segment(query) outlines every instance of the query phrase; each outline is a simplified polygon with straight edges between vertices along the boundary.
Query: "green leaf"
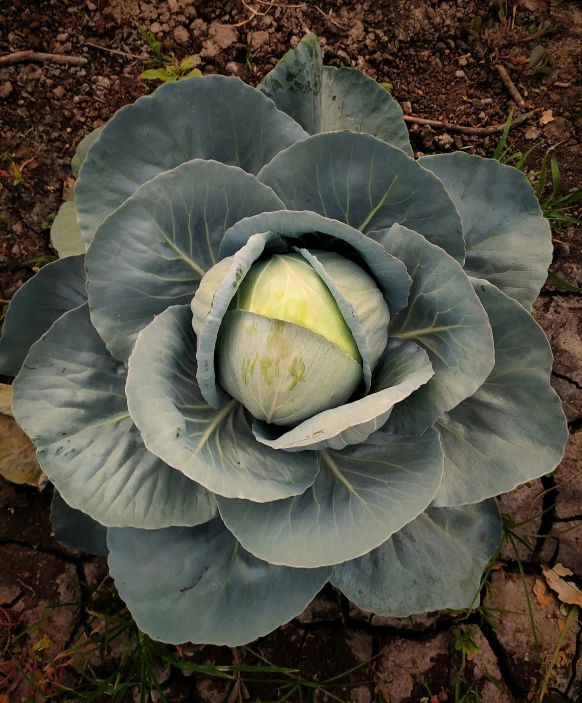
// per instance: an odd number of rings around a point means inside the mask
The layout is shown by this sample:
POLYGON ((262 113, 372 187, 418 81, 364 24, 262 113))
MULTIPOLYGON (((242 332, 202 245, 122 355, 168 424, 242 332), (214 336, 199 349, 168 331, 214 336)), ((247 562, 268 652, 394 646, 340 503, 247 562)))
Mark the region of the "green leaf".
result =
POLYGON ((280 209, 283 205, 271 190, 240 169, 212 161, 194 160, 161 175, 141 187, 116 210, 99 229, 87 256, 88 289, 93 323, 113 355, 123 361, 128 358, 137 335, 155 316, 173 304, 185 304, 191 301, 202 277, 218 260, 218 248, 225 231, 240 219, 260 212, 280 209))
POLYGON ((79 176, 80 169, 87 156, 89 149, 99 138, 104 128, 103 127, 99 127, 88 134, 83 138, 77 147, 75 154, 72 159, 71 166, 74 178, 77 179, 79 176))
POLYGON ((357 345, 362 361, 364 378, 368 391, 371 385, 372 372, 384 350, 388 339, 387 332, 390 316, 388 307, 374 281, 362 268, 345 257, 332 252, 297 250, 311 264, 332 294, 357 345))
POLYGON ((487 282, 473 279, 473 285, 490 318, 495 345, 495 365, 489 377, 473 396, 439 418, 437 425, 445 455, 445 473, 434 503, 438 507, 474 503, 512 490, 518 485, 551 472, 561 460, 568 434, 566 422, 559 398, 550 385, 552 354, 544 333, 532 317, 515 301, 487 282))
POLYGON ((582 289, 566 281, 553 272, 548 270, 548 280, 555 285, 569 291, 578 293, 582 293, 582 289))
POLYGON ((405 223, 461 262, 465 259, 461 217, 440 180, 398 149, 368 135, 345 131, 315 135, 293 145, 279 154, 259 172, 258 179, 273 189, 290 210, 309 210, 345 223, 367 234, 390 226, 395 223, 405 223))
POLYGON ((51 520, 56 539, 68 546, 95 555, 104 556, 108 554, 106 539, 107 528, 97 522, 81 511, 70 507, 55 489, 51 509, 51 520))
POLYGON ((129 417, 125 395, 126 370, 124 365, 111 357, 91 324, 87 304, 63 314, 31 350, 24 367, 13 385, 13 410, 15 418, 36 445, 39 462, 68 505, 82 511, 103 525, 143 527, 150 529, 172 525, 194 525, 211 519, 215 514, 215 501, 207 491, 146 451, 138 431, 129 417))
MULTIPOLYGON (((365 443, 345 448, 340 452, 328 449, 317 452, 321 470, 313 485, 301 495, 264 504, 243 500, 218 499, 220 513, 226 525, 249 552, 271 563, 310 568, 339 563, 365 554, 379 545, 425 510, 435 493, 442 477, 443 459, 436 430, 430 429, 419 437, 396 437, 380 431, 369 437, 365 443)), ((292 453, 285 453, 286 458, 296 456, 292 453)))
POLYGON ((188 306, 175 306, 166 310, 141 332, 129 361, 129 370, 126 389, 130 411, 148 449, 189 477, 215 492, 232 497, 246 497, 259 501, 275 500, 300 493, 312 484, 318 469, 315 454, 308 452, 291 455, 273 450, 258 443, 251 432, 249 415, 236 401, 232 401, 218 411, 207 405, 202 396, 196 378, 196 339, 191 325, 192 316, 188 306))
POLYGON ((140 78, 146 80, 160 80, 165 82, 176 79, 175 75, 171 74, 166 68, 160 68, 156 69, 150 69, 145 71, 140 74, 140 78))
POLYGON ((422 431, 433 424, 439 415, 457 405, 476 391, 489 375, 494 363, 493 337, 487 315, 470 282, 458 263, 438 247, 431 244, 418 234, 397 224, 389 230, 370 234, 381 242, 387 250, 405 263, 413 279, 408 307, 391 320, 388 335, 417 342, 426 350, 435 372, 431 380, 408 398, 395 407, 386 426, 389 431, 400 434, 422 431))
POLYGON ((327 245, 336 250, 339 244, 349 245, 351 255, 358 254, 370 271, 381 290, 392 314, 406 306, 411 284, 411 280, 403 263, 386 252, 383 247, 358 231, 340 222, 328 219, 313 212, 305 211, 300 212, 284 210, 257 215, 242 220, 227 231, 220 245, 219 259, 233 255, 243 246, 253 234, 273 231, 293 245, 302 246, 312 245, 310 239, 317 239, 317 249, 325 249, 327 245))
POLYGON ((194 69, 190 71, 183 76, 183 78, 200 77, 203 75, 200 69, 196 68, 194 68, 194 69))
POLYGON ((307 34, 297 47, 288 52, 262 81, 257 88, 274 101, 278 108, 299 123, 309 134, 345 130, 370 134, 401 149, 411 157, 413 153, 409 143, 408 133, 401 108, 384 88, 358 70, 346 68, 323 67, 320 44, 314 34, 307 34))
POLYGON ((51 243, 58 253, 60 259, 81 254, 86 251, 84 242, 77 224, 77 217, 75 201, 65 201, 61 206, 52 224, 50 233, 51 237, 51 243))
POLYGON ((501 523, 495 500, 489 500, 475 505, 451 508, 430 508, 375 550, 360 558, 335 567, 330 581, 359 607, 381 615, 399 617, 445 609, 463 609, 471 607, 478 596, 483 569, 495 553, 501 540, 501 523))
POLYGON ((467 251, 465 265, 467 275, 487 280, 529 310, 545 281, 552 254, 550 225, 544 217, 532 188, 524 175, 513 167, 462 152, 424 157, 418 162, 441 179, 461 214, 467 251))
POLYGON ((196 81, 187 80, 161 86, 152 95, 144 97, 118 111, 108 123, 81 171, 76 191, 79 226, 87 246, 99 225, 143 184, 159 174, 194 159, 215 160, 255 174, 282 149, 307 136, 298 124, 275 108, 274 104, 259 92, 236 78, 213 75, 196 81))
POLYGON ((220 385, 249 410, 254 418, 278 425, 293 426, 324 410, 342 405, 352 396, 362 379, 361 365, 324 337, 302 326, 241 310, 227 311, 222 323, 217 351, 220 385))
POLYGON ((109 562, 111 573, 121 597, 130 609, 140 629, 154 639, 177 644, 188 642, 234 646, 242 645, 266 634, 300 614, 329 578, 330 569, 292 569, 272 565, 257 559, 243 549, 218 519, 196 528, 169 528, 162 530, 113 529, 108 531, 109 562))
POLYGON ((18 290, 11 301, 2 329, 2 336, 0 340, 0 372, 7 375, 17 375, 31 347, 51 326, 64 313, 86 302, 84 256, 74 256, 51 263, 45 266, 18 290))
MULTIPOLYGON (((274 428, 259 422, 254 422, 253 431, 259 441, 276 449, 291 451, 324 449, 328 446, 339 451, 348 445, 364 442, 374 432, 384 425, 396 403, 400 402, 429 380, 434 373, 426 352, 414 343, 391 338, 388 343, 387 347, 375 370, 371 393, 363 398, 336 408, 322 412, 305 421, 295 428, 282 434, 274 432, 274 428)), ((340 377, 335 372, 333 378, 340 377)))
MULTIPOLYGON (((278 236, 272 232, 253 234, 242 248, 234 254, 229 268, 224 270, 224 277, 217 287, 213 294, 211 309, 208 313, 201 328, 198 320, 193 321, 193 328, 199 328, 197 335, 197 382, 203 398, 214 408, 219 408, 228 403, 230 397, 217 382, 215 365, 216 357, 216 346, 220 327, 226 312, 241 283, 253 264, 263 252, 271 240, 277 245, 280 241, 278 236)), ((199 314, 200 304, 195 298, 192 302, 193 313, 199 314)))

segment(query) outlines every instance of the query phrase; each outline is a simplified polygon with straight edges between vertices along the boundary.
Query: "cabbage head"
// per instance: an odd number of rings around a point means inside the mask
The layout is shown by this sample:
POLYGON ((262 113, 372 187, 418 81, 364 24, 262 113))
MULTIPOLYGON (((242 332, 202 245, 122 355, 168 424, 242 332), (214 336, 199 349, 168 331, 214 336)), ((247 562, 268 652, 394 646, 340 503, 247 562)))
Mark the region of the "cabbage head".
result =
POLYGON ((120 110, 92 140, 75 188, 77 221, 86 253, 67 256, 45 267, 16 294, 9 309, 0 346, 1 370, 15 375, 13 414, 37 447, 40 464, 56 487, 53 516, 56 535, 73 545, 108 555, 110 570, 121 595, 142 630, 159 641, 240 645, 263 635, 298 615, 328 581, 362 609, 391 617, 472 605, 484 567, 498 549, 502 527, 494 496, 554 470, 562 455, 567 432, 560 402, 549 383, 552 358, 546 338, 530 314, 552 258, 550 228, 525 177, 512 167, 462 152, 414 159, 401 109, 382 87, 356 70, 324 67, 316 37, 309 35, 253 89, 234 77, 211 76, 174 82, 120 110))

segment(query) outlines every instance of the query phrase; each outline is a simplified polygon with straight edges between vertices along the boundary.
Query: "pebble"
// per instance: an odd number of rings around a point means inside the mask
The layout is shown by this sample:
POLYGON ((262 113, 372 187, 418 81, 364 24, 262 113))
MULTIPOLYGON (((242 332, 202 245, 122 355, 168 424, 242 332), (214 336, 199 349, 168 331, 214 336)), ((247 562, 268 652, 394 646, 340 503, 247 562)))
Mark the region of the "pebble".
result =
POLYGON ((10 95, 13 90, 13 86, 11 82, 7 81, 0 86, 0 98, 6 98, 10 95))
POLYGON ((190 35, 187 29, 183 25, 178 25, 174 30, 174 39, 178 44, 185 45, 189 43, 190 39, 190 35))
POLYGON ((153 22, 150 26, 150 30, 153 34, 157 34, 161 32, 162 30, 161 24, 158 22, 153 22))

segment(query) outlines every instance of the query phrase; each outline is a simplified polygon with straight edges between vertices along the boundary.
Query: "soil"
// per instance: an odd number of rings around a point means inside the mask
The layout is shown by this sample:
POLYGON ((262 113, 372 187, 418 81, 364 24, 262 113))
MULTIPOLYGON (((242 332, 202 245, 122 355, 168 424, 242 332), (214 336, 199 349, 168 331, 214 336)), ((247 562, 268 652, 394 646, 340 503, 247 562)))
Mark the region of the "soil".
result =
MULTIPOLYGON (((9 169, 8 154, 22 171, 24 184, 0 177, 0 299, 8 302, 22 283, 55 254, 50 244, 50 222, 71 183, 70 160, 81 137, 110 118, 116 110, 158 86, 139 77, 151 64, 151 55, 138 30, 138 24, 153 31, 166 49, 181 59, 199 54, 201 72, 239 76, 253 86, 306 31, 316 32, 323 46, 325 64, 356 67, 385 83, 408 115, 476 127, 504 123, 512 107, 517 115, 540 107, 535 117, 510 132, 508 147, 523 152, 539 142, 525 168, 533 179, 548 148, 560 164, 560 196, 582 187, 582 3, 578 0, 444 0, 381 0, 291 3, 208 0, 0 0, 0 55, 26 49, 85 57, 88 64, 79 68, 47 63, 23 63, 0 67, 0 171, 9 169), (516 108, 493 63, 501 60, 527 104, 516 108), (526 64, 532 50, 541 45, 547 53, 543 73, 526 64), (494 4, 506 6, 508 21, 502 22, 494 4), (553 30, 535 38, 546 26, 553 30)), ((467 622, 459 622, 452 613, 439 613, 404 621, 364 614, 328 587, 303 615, 253 646, 276 665, 298 667, 312 682, 334 676, 381 652, 377 659, 345 678, 333 694, 356 703, 455 700, 455 681, 461 680, 461 692, 473 688, 483 703, 532 700, 541 683, 535 643, 529 624, 527 594, 530 598, 544 667, 555 661, 544 701, 574 701, 582 697, 582 632, 575 618, 565 627, 568 608, 553 595, 538 597, 543 584, 540 558, 569 567, 582 586, 582 443, 582 300, 578 294, 547 284, 535 306, 535 316, 548 334, 556 357, 552 381, 563 400, 573 438, 557 472, 502 498, 502 509, 518 521, 538 516, 519 532, 532 549, 520 547, 524 582, 514 553, 506 547, 488 590, 489 606, 507 612, 474 613, 467 622), (458 640, 468 627, 479 652, 463 666, 458 640)), ((43 624, 21 638, 22 658, 37 678, 57 651, 65 649, 86 628, 91 591, 86 584, 106 575, 105 562, 65 549, 53 539, 49 519, 50 492, 0 484, 0 606, 18 630, 41 620, 43 624), (51 640, 49 647, 32 649, 44 635, 51 640), (47 619, 45 607, 59 605, 47 619)), ((500 135, 477 136, 412 124, 411 139, 416 156, 459 149, 491 157, 500 135)), ((231 682, 203 676, 188 677, 176 670, 157 677, 169 701, 208 701, 212 703, 234 700, 231 682)), ((555 230, 553 271, 576 287, 582 286, 582 225, 567 223, 555 230)), ((21 701, 28 693, 19 672, 0 662, 0 703, 21 701), (1 679, 6 670, 18 685, 6 700, 9 685, 1 679)), ((208 646, 194 650, 191 657, 199 663, 257 663, 250 654, 208 646)), ((276 700, 278 690, 267 683, 248 687, 251 699, 276 700)), ((0 653, 14 630, 0 626, 0 653)), ((65 672, 72 687, 81 680, 70 667, 65 672)), ((580 218, 582 207, 567 214, 580 218)))

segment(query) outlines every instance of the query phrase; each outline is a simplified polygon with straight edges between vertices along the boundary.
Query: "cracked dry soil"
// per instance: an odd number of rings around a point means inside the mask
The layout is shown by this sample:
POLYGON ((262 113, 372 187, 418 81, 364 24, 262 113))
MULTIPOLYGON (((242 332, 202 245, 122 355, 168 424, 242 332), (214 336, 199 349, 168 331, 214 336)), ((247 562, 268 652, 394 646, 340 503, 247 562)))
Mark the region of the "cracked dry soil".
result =
MULTIPOLYGON (((508 0, 517 35, 507 37, 489 0, 381 0, 291 3, 252 3, 253 12, 239 0, 0 0, 0 54, 27 49, 86 57, 89 62, 83 68, 27 63, 0 68, 0 152, 9 151, 19 165, 29 160, 23 173, 32 190, 0 180, 0 298, 8 300, 33 273, 39 256, 52 255, 47 224, 70 184, 70 159, 80 138, 109 118, 115 110, 157 87, 138 78, 147 65, 146 50, 135 25, 149 27, 180 59, 198 53, 202 72, 235 75, 254 85, 307 30, 321 37, 326 64, 355 66, 386 83, 407 114, 469 126, 503 123, 513 105, 490 60, 496 51, 507 55, 513 47, 528 58, 532 42, 511 43, 522 29, 548 20, 557 30, 537 40, 550 52, 551 62, 547 75, 508 61, 506 67, 530 109, 552 110, 552 119, 543 126, 537 118, 510 132, 510 148, 523 151, 541 140, 525 170, 537 170, 544 151, 551 146, 561 168, 561 195, 582 186, 582 3, 577 0, 508 0), (475 37, 465 29, 477 15, 485 31, 475 37)), ((524 524, 515 530, 527 545, 517 544, 524 575, 513 549, 506 545, 484 591, 485 614, 434 613, 403 620, 365 614, 328 586, 301 616, 253 645, 255 650, 277 665, 298 668, 304 677, 321 682, 379 654, 372 662, 342 678, 332 694, 352 703, 461 700, 495 703, 535 701, 541 685, 540 663, 545 672, 552 666, 545 702, 582 700, 582 645, 579 612, 566 623, 569 608, 543 587, 542 561, 570 568, 579 587, 582 581, 582 296, 546 284, 533 311, 549 337, 555 355, 552 382, 563 401, 572 434, 558 471, 499 498, 501 510, 524 524), (469 631, 478 651, 464 666, 457 645, 461 634, 469 631)), ((0 482, 0 703, 41 700, 9 663, 8 637, 30 627, 18 641, 17 655, 27 674, 40 683, 61 651, 87 636, 95 588, 107 576, 106 561, 66 549, 53 538, 49 520, 50 490, 41 492, 0 482)), ((168 701, 224 702, 237 699, 230 681, 200 675, 190 676, 158 663, 153 670, 168 701)), ((475 136, 413 124, 410 135, 416 155, 461 149, 491 157, 499 135, 475 136)), ((577 287, 582 286, 582 226, 568 224, 555 234, 553 271, 577 287)), ((183 655, 197 664, 258 663, 250 653, 215 647, 195 647, 183 655)), ((109 651, 86 658, 98 676, 107 676, 121 656, 120 644, 113 642, 109 651)), ((57 661, 59 683, 75 688, 81 681, 82 664, 57 661)), ((247 686, 251 700, 277 700, 277 687, 266 682, 247 686)), ((139 700, 133 688, 124 700, 139 700)), ((320 690, 317 699, 331 699, 320 690)))

